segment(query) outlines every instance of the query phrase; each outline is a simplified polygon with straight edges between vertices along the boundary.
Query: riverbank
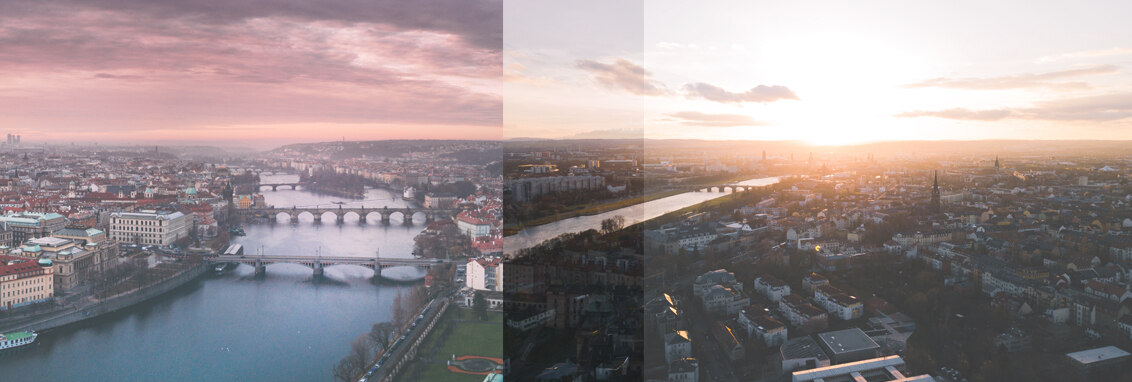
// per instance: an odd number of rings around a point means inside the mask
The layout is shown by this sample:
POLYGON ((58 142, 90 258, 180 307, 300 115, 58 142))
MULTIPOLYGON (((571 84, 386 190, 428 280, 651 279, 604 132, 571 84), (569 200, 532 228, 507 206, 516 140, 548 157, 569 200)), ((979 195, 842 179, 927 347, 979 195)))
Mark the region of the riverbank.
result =
POLYGON ((33 317, 24 318, 12 323, 6 323, 0 329, 0 333, 28 330, 44 331, 111 313, 154 298, 195 280, 204 274, 209 268, 207 263, 202 262, 178 272, 164 279, 143 287, 119 293, 100 299, 91 297, 67 308, 46 313, 33 317))
POLYGON ((615 201, 591 205, 582 207, 576 210, 560 213, 530 220, 526 222, 504 227, 504 236, 511 236, 526 228, 534 227, 555 222, 560 220, 583 216, 588 216, 595 215, 667 197, 677 195, 688 191, 686 190, 668 190, 648 194, 641 196, 617 200, 615 201))
MULTIPOLYGON (((627 207, 589 216, 582 216, 571 219, 558 220, 549 224, 525 228, 515 235, 510 236, 504 242, 504 254, 512 254, 564 234, 580 232, 590 229, 600 229, 602 220, 620 216, 625 217, 625 225, 630 225, 651 219, 673 211, 681 210, 709 200, 732 194, 731 192, 705 192, 685 191, 678 194, 632 205, 627 207)), ((763 177, 765 178, 750 179, 734 183, 751 188, 756 188, 776 183, 781 179, 778 177, 763 177)), ((745 191, 737 194, 746 194, 745 191)))

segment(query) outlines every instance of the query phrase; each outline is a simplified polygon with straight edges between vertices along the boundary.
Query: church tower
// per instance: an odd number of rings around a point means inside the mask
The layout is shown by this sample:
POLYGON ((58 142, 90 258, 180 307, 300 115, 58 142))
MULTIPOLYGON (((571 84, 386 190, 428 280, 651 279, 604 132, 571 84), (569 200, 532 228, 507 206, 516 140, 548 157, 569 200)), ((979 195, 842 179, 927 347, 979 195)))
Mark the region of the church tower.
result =
POLYGON ((940 193, 938 185, 938 172, 934 172, 934 176, 933 185, 931 193, 931 207, 933 213, 940 213, 940 193))
POLYGON ((996 155, 995 163, 995 167, 996 171, 1000 169, 1000 162, 998 156, 996 155))

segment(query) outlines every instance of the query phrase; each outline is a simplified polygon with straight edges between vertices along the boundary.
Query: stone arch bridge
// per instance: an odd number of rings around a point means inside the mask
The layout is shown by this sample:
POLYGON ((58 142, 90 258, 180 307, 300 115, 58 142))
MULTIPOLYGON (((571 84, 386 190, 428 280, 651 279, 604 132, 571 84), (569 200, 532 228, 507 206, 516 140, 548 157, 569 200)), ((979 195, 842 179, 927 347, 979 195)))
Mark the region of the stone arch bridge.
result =
POLYGON ((205 258, 209 263, 239 263, 254 266, 257 274, 264 274, 267 265, 279 263, 298 264, 310 267, 316 275, 322 275, 325 267, 336 265, 358 265, 375 270, 375 277, 381 274, 381 270, 388 267, 403 266, 430 267, 456 261, 441 259, 395 258, 383 258, 379 257, 373 258, 333 256, 310 257, 306 256, 254 255, 219 255, 205 258))
POLYGON ((320 207, 264 208, 237 210, 240 215, 247 217, 265 218, 272 222, 281 214, 286 214, 291 223, 298 223, 298 217, 304 214, 308 214, 312 216, 315 222, 321 222, 325 214, 332 213, 337 223, 343 223, 348 213, 357 215, 360 223, 367 223, 372 215, 376 214, 382 223, 389 223, 391 217, 398 214, 405 224, 426 223, 453 217, 460 210, 450 209, 412 208, 403 207, 399 208, 382 207, 384 208, 346 207, 340 205, 336 207, 320 207))
POLYGON ((704 185, 695 185, 679 186, 679 188, 696 192, 727 192, 725 191, 739 192, 748 191, 759 188, 764 186, 756 186, 737 184, 723 184, 721 185, 706 186, 704 185))

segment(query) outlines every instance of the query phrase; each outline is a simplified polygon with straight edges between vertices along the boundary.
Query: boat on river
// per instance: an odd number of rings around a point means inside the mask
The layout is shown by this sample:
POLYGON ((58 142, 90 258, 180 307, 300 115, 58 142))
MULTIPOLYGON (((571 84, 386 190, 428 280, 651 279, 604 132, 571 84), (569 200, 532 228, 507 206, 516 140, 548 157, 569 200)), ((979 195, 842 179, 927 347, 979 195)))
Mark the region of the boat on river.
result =
POLYGON ((35 331, 20 331, 4 334, 0 334, 0 350, 4 350, 18 347, 31 344, 37 339, 38 335, 35 331))

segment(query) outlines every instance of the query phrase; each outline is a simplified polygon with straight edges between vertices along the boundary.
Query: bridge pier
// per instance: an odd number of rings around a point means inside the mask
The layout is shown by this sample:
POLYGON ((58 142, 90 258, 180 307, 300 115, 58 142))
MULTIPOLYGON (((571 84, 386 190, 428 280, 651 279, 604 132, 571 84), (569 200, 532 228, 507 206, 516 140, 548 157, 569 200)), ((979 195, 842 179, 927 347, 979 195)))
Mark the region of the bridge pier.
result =
POLYGON ((390 222, 390 218, 388 214, 382 214, 381 217, 381 222, 384 224, 388 225, 390 222))
POLYGON ((273 185, 272 187, 271 185, 272 191, 277 191, 277 186, 273 185))
POLYGON ((314 219, 314 223, 320 223, 322 222, 322 218, 321 214, 315 214, 313 218, 314 219))
POLYGON ((265 273, 266 269, 266 265, 261 259, 257 259, 255 262, 254 266, 255 270, 255 276, 263 276, 265 273))
POLYGON ((359 224, 365 224, 367 223, 367 219, 364 210, 359 214, 359 224))
POLYGON ((324 267, 320 261, 316 260, 313 264, 314 276, 317 277, 323 277, 324 275, 324 267))

